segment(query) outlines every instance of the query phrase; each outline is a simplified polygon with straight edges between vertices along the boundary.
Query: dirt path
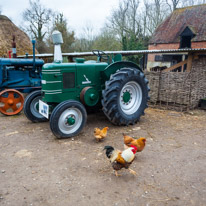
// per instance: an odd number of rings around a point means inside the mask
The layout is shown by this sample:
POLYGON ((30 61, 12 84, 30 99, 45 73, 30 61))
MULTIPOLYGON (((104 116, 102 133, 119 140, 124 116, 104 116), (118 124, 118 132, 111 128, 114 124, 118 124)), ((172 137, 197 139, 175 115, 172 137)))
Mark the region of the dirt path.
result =
POLYGON ((30 123, 23 114, 18 116, 6 117, 0 114, 0 205, 23 206, 83 206, 87 205, 96 206, 123 206, 127 205, 132 206, 156 206, 166 205, 173 206, 190 206, 188 205, 201 206, 206 205, 206 112, 198 110, 188 114, 150 108, 146 110, 146 114, 139 123, 133 126, 125 127, 117 127, 112 125, 105 117, 102 113, 89 115, 86 127, 82 133, 73 139, 69 139, 59 140, 55 139, 50 130, 48 123, 30 123), (145 136, 147 139, 147 145, 144 151, 138 154, 131 167, 139 176, 135 177, 126 170, 121 170, 122 177, 116 177, 102 149, 106 145, 110 145, 123 150, 123 141, 122 132, 126 133, 132 136, 145 136), (109 133, 107 139, 100 143, 95 142, 93 136, 93 131, 94 127, 103 127, 109 125, 109 133))

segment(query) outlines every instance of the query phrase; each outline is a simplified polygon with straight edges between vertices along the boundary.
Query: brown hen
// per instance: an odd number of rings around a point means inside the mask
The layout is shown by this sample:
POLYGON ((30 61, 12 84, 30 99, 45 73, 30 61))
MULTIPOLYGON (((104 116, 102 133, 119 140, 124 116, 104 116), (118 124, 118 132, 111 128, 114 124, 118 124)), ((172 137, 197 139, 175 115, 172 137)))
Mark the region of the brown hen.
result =
POLYGON ((127 135, 123 133, 124 139, 124 144, 125 148, 131 147, 131 145, 133 145, 137 147, 137 152, 141 152, 144 148, 146 144, 146 138, 142 137, 141 137, 138 139, 132 138, 132 137, 127 135))
POLYGON ((104 139, 107 135, 107 130, 110 128, 106 127, 102 128, 104 129, 95 128, 94 131, 94 136, 97 142, 98 140, 98 142, 104 139))

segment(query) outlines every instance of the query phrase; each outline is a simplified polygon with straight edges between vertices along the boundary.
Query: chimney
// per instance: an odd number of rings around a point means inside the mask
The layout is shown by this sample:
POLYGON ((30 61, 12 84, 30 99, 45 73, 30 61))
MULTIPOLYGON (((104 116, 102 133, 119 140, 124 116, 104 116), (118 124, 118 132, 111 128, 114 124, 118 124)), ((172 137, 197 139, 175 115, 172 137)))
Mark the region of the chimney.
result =
POLYGON ((52 38, 54 46, 54 62, 58 62, 60 63, 62 62, 62 58, 61 45, 63 42, 62 34, 58 31, 54 31, 52 34, 52 38))

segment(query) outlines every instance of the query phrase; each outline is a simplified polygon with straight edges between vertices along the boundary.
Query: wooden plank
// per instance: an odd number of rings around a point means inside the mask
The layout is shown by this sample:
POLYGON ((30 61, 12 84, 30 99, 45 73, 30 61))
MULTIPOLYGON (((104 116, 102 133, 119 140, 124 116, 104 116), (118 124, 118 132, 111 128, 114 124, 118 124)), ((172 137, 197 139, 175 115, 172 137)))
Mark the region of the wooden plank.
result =
POLYGON ((182 66, 187 63, 188 60, 184 60, 184 61, 178 63, 166 69, 162 70, 162 72, 166 72, 171 71, 181 66, 182 66))

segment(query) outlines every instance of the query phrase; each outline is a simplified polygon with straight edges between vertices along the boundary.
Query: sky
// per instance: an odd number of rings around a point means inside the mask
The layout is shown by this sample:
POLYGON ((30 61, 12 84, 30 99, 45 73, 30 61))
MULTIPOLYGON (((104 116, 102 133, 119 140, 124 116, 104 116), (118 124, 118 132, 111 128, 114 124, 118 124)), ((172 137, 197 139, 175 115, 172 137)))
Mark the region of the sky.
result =
MULTIPOLYGON (((100 33, 100 28, 103 26, 106 19, 111 13, 112 9, 114 9, 118 6, 119 0, 40 0, 41 4, 48 8, 49 8, 55 11, 63 13, 67 20, 69 29, 75 31, 76 35, 80 37, 83 33, 83 27, 84 29, 86 24, 93 28, 94 35, 100 33)), ((22 14, 25 9, 29 7, 29 0, 0 0, 0 10, 2 11, 1 15, 5 15, 11 19, 14 24, 18 26, 22 24, 22 14)))

